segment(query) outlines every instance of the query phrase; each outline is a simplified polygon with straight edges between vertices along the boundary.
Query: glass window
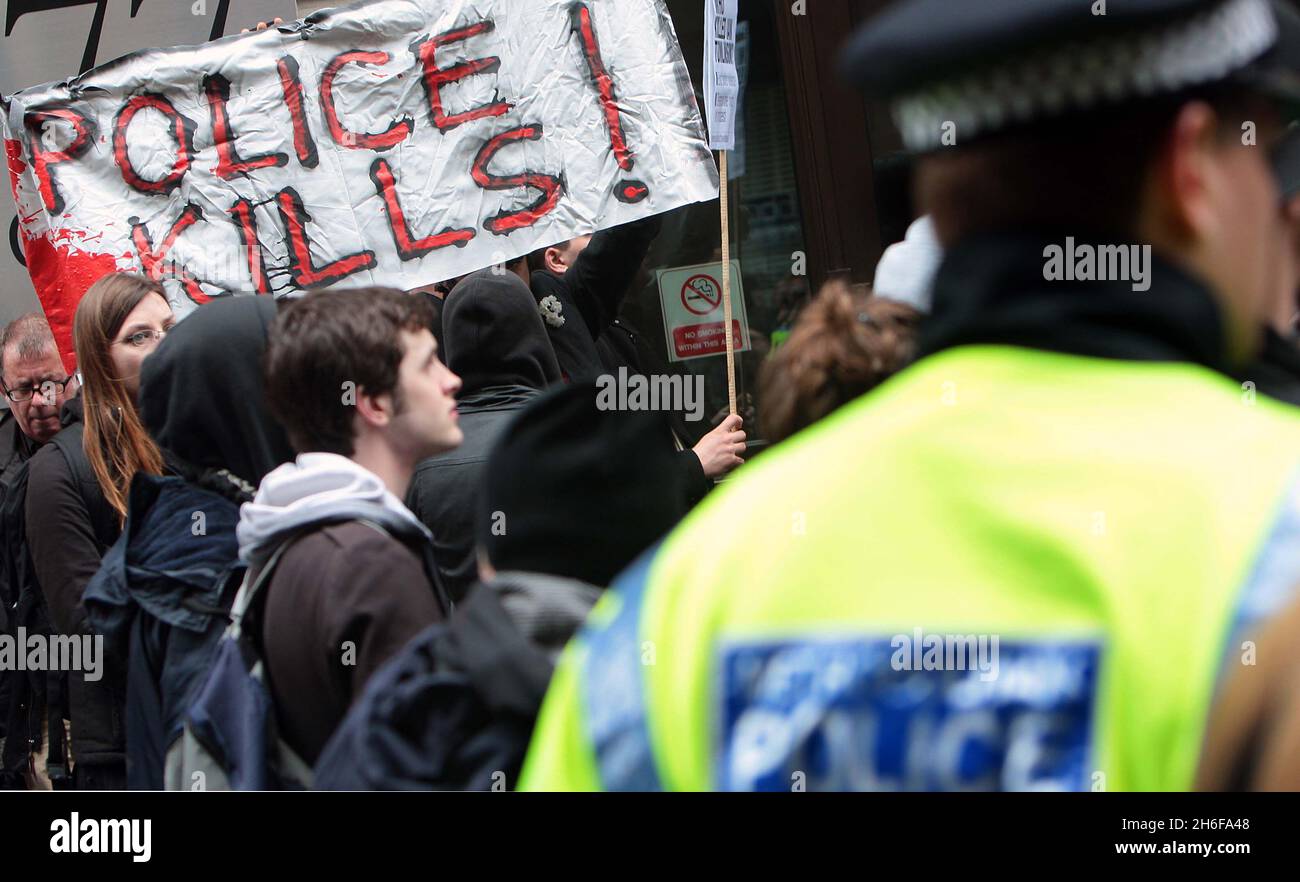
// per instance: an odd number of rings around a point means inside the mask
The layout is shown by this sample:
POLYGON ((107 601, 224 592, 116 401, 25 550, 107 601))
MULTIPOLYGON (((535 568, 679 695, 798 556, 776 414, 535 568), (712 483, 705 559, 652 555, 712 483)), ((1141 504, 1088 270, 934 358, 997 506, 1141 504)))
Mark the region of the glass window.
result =
MULTIPOLYGON (((803 232, 778 39, 770 3, 743 3, 740 8, 737 38, 738 61, 743 85, 735 151, 729 154, 732 257, 739 265, 752 350, 737 355, 736 376, 738 403, 751 443, 758 440, 756 399, 759 368, 774 344, 779 344, 809 292, 807 275, 795 275, 795 254, 803 248, 803 232)), ((690 447, 725 415, 728 402, 725 355, 710 355, 672 362, 657 282, 657 271, 721 261, 719 203, 715 201, 688 206, 665 215, 663 230, 651 249, 642 274, 626 299, 619 321, 636 337, 644 372, 703 375, 706 401, 703 421, 679 421, 679 433, 690 447)), ((702 4, 695 0, 667 0, 701 107, 704 25, 702 4)))

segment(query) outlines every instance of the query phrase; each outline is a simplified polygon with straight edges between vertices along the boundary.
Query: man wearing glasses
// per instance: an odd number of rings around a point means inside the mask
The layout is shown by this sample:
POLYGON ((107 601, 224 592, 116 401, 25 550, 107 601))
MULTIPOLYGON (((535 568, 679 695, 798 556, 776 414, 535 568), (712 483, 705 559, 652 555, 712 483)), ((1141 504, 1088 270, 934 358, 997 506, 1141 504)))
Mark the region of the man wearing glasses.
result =
POLYGON ((7 324, 0 342, 0 389, 8 400, 9 414, 0 419, 0 478, 10 469, 29 459, 41 445, 48 442, 61 428, 59 414, 62 403, 78 391, 77 379, 65 371, 52 332, 45 318, 37 313, 29 313, 7 324))
MULTIPOLYGON (((16 555, 22 544, 11 520, 15 515, 4 502, 10 483, 19 479, 20 467, 61 430, 60 409, 65 400, 78 392, 78 381, 65 372, 50 326, 40 313, 29 313, 8 324, 0 337, 0 390, 6 397, 9 410, 0 416, 0 539, 0 568, 0 633, 11 633, 18 624, 15 615, 25 622, 27 617, 13 612, 21 594, 18 584, 11 584, 8 557, 16 555)), ((43 725, 43 692, 33 692, 34 684, 16 672, 0 671, 0 789, 17 788, 51 789, 52 784, 46 769, 50 729, 43 725), (40 727, 40 747, 32 750, 30 765, 26 750, 5 742, 36 737, 30 726, 40 727), (33 710, 24 714, 22 708, 29 702, 33 710)))

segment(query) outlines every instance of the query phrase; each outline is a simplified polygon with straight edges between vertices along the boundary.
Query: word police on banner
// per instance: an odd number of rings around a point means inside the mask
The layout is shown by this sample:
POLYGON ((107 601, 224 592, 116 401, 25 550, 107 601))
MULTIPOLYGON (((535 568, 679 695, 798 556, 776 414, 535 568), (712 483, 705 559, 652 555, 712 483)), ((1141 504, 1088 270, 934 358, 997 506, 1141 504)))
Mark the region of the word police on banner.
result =
MULTIPOLYGON (((657 276, 670 360, 679 361, 713 355, 723 355, 726 351, 725 321, 722 288, 722 262, 661 270, 657 276)), ((739 262, 732 260, 731 267, 733 318, 732 327, 734 350, 738 352, 751 350, 739 262)))
POLYGON ((284 295, 343 282, 411 288, 470 272, 571 237, 717 196, 718 181, 671 21, 661 0, 374 0, 273 29, 191 47, 130 54, 74 79, 18 92, 0 103, 0 117, 31 277, 65 353, 71 350, 71 320, 77 301, 94 279, 113 269, 140 271, 165 283, 178 312, 228 291, 284 295))
MULTIPOLYGON (((277 17, 290 20, 297 16, 294 0, 134 0, 130 3, 101 0, 0 0, 0 95, 89 70, 99 63, 145 47, 198 43, 240 31, 240 26, 277 17)), ((0 325, 40 307, 27 271, 18 220, 6 190, 0 197, 0 287, 0 325)))

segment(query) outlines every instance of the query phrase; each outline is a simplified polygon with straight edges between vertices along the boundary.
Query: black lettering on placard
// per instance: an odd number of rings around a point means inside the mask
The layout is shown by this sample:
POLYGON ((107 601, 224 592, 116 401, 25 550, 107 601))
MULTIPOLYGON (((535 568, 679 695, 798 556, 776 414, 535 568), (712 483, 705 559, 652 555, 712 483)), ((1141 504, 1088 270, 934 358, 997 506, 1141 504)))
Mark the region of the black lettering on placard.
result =
POLYGON ((18 262, 25 267, 27 266, 25 255, 23 254, 20 243, 18 218, 15 216, 11 221, 9 235, 10 245, 13 255, 18 262))

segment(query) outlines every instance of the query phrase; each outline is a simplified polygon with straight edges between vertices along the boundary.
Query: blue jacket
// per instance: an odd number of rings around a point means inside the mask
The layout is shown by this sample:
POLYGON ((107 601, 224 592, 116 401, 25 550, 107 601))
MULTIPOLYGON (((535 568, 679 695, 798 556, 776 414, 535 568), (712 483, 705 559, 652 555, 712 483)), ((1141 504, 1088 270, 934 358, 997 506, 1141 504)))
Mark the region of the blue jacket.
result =
POLYGON ((128 662, 126 733, 129 789, 162 789, 165 751, 181 733, 182 717, 190 692, 196 687, 228 622, 228 612, 242 572, 235 533, 240 511, 233 501, 177 477, 137 476, 132 483, 127 517, 121 538, 106 554, 100 569, 87 587, 83 601, 96 632, 104 635, 106 651, 128 662))

